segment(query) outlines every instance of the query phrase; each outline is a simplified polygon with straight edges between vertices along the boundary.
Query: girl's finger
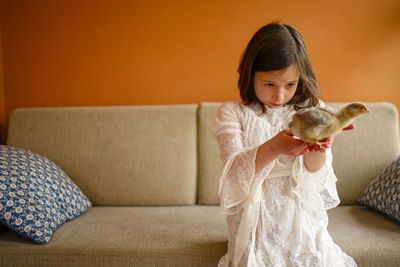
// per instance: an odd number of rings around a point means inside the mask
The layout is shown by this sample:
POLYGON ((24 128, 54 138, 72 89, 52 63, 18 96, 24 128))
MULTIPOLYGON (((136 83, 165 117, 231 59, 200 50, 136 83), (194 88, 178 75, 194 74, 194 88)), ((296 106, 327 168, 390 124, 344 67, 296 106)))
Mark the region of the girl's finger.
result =
POLYGON ((354 129, 354 125, 352 124, 349 125, 341 130, 345 131, 348 130, 353 130, 354 129))

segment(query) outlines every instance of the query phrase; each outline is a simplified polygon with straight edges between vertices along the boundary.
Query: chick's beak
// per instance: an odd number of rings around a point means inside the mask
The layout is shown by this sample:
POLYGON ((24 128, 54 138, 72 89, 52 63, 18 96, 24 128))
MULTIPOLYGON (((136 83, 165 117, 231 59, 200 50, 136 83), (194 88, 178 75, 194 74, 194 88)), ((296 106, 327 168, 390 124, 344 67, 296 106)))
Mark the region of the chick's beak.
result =
POLYGON ((370 113, 371 112, 370 109, 369 110, 366 106, 366 113, 370 113))

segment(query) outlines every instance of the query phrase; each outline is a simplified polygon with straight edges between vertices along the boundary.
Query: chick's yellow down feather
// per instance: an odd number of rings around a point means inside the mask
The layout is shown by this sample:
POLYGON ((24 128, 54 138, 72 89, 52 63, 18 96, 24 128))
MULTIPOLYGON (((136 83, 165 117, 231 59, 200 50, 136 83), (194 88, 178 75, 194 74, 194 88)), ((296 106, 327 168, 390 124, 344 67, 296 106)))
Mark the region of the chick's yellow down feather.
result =
POLYGON ((319 108, 301 109, 294 114, 292 120, 289 124, 289 127, 294 136, 308 143, 320 145, 322 144, 318 141, 328 137, 336 135, 340 133, 342 129, 352 123, 355 119, 364 114, 371 111, 362 103, 351 103, 336 112, 333 112, 323 108, 319 108))

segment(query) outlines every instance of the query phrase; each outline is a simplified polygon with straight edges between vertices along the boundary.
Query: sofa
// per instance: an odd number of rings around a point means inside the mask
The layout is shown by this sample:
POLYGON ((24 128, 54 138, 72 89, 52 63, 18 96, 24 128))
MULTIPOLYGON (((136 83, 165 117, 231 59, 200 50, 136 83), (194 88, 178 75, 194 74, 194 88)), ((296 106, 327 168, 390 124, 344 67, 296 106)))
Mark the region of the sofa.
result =
MULTIPOLYGON (((48 244, 40 245, 24 238, 4 226, 0 226, 0 266, 215 266, 227 250, 226 218, 219 211, 218 185, 223 166, 212 130, 219 103, 177 105, 91 107, 27 108, 16 109, 9 117, 7 146, 22 148, 46 157, 62 169, 91 201, 92 207, 76 219, 66 222, 57 229, 48 244)), ((355 121, 355 130, 343 132, 336 137, 332 148, 334 169, 338 178, 337 187, 341 202, 338 207, 328 211, 329 221, 328 229, 335 242, 361 266, 400 266, 400 224, 369 208, 357 204, 357 200, 371 181, 376 178, 400 153, 399 118, 395 106, 386 103, 366 103, 371 113, 355 121)), ((329 103, 330 106, 339 106, 343 103, 329 103)))

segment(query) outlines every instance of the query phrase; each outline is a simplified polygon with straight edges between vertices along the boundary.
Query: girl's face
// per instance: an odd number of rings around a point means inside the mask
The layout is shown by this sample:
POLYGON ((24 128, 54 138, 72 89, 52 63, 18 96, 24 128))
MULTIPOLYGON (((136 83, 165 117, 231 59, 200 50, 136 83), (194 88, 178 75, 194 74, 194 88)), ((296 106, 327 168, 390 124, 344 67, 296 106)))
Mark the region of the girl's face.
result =
POLYGON ((295 94, 299 79, 299 76, 296 65, 294 64, 286 68, 279 70, 264 72, 254 72, 254 85, 255 93, 259 100, 270 108, 277 108, 281 107, 289 102, 295 94))

